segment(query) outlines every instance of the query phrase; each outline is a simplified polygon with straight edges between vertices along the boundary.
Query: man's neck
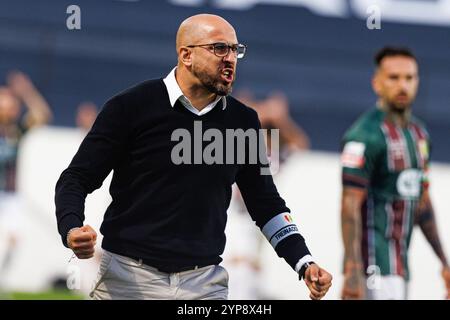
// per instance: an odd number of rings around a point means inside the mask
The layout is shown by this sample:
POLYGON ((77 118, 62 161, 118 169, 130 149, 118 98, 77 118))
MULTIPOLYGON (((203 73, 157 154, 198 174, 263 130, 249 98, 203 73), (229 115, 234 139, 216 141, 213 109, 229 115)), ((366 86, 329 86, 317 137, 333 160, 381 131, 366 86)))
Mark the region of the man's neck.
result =
POLYGON ((377 103, 378 108, 386 113, 386 117, 392 122, 398 126, 402 127, 406 127, 408 124, 410 120, 411 116, 411 112, 408 108, 403 111, 398 111, 394 110, 388 106, 389 105, 381 100, 380 99, 377 103))
POLYGON ((215 100, 217 98, 217 94, 211 93, 200 83, 195 82, 195 81, 191 75, 177 68, 175 73, 175 77, 178 84, 180 88, 183 93, 189 100, 193 106, 195 108, 200 111, 215 100))

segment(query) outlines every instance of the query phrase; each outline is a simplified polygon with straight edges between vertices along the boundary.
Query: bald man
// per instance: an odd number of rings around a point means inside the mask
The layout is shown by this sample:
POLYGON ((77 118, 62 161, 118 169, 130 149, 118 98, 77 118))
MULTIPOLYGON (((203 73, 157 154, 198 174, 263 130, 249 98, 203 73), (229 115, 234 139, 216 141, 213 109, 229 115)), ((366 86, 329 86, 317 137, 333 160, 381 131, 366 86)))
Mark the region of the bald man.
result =
POLYGON ((85 197, 99 187, 110 171, 114 171, 110 191, 113 201, 106 211, 100 231, 104 236, 102 243, 104 251, 99 273, 90 296, 95 299, 228 299, 228 273, 220 264, 225 244, 225 228, 232 184, 236 181, 251 216, 279 255, 285 259, 309 288, 312 299, 321 299, 331 286, 331 275, 315 263, 283 200, 279 195, 270 175, 266 174, 267 158, 252 162, 254 147, 261 145, 258 140, 252 142, 244 136, 244 144, 223 143, 230 131, 236 139, 242 138, 243 132, 250 135, 261 127, 256 112, 230 96, 236 75, 237 60, 245 56, 246 46, 238 42, 234 28, 223 18, 213 15, 202 14, 188 18, 180 25, 176 40, 178 64, 165 78, 146 81, 115 96, 106 103, 69 166, 57 181, 55 198, 58 229, 64 243, 80 259, 92 258, 97 235, 91 227, 83 224, 85 197))

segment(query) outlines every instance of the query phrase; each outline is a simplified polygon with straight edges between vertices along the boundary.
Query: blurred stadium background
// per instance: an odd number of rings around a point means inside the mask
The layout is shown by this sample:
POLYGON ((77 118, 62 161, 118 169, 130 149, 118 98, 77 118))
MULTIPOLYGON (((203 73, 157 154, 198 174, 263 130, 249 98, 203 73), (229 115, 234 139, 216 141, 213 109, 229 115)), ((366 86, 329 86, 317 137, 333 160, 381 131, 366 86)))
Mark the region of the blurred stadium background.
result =
MULTIPOLYGON (((236 28, 239 40, 248 45, 247 57, 239 63, 235 91, 248 90, 261 100, 274 91, 284 92, 288 98, 291 116, 309 135, 312 150, 291 157, 276 178, 279 187, 318 260, 334 274, 336 280, 328 298, 339 298, 342 249, 339 216, 340 179, 338 154, 341 136, 358 115, 374 105, 375 97, 371 90, 370 81, 373 70, 372 56, 377 49, 386 44, 410 46, 419 58, 421 83, 414 110, 427 124, 433 140, 432 195, 437 209, 439 226, 447 254, 450 247, 450 201, 448 195, 450 186, 450 0, 386 0, 382 1, 350 0, 173 0, 139 1, 101 0, 91 1, 39 0, 1 0, 0 9, 0 85, 10 70, 19 70, 27 74, 48 102, 54 114, 53 121, 49 126, 30 132, 22 143, 19 156, 18 190, 26 204, 19 241, 11 266, 0 275, 0 290, 6 298, 24 298, 10 292, 42 292, 55 287, 73 271, 69 266, 79 266, 82 279, 81 290, 75 292, 83 297, 96 275, 96 261, 73 261, 69 264, 70 252, 63 248, 56 230, 53 200, 54 185, 59 174, 67 165, 85 134, 74 126, 77 107, 82 101, 91 101, 100 106, 113 94, 140 81, 166 75, 176 63, 174 36, 180 22, 189 15, 202 12, 216 13, 230 21, 236 28), (373 3, 381 6, 381 30, 370 30, 366 27, 367 9, 373 3), (67 6, 77 4, 81 10, 81 30, 67 30, 67 6)), ((420 299, 441 299, 444 292, 439 276, 440 266, 422 236, 417 231, 412 242, 410 297, 420 299)), ((261 251, 260 296, 279 299, 307 299, 306 291, 286 264, 264 243, 261 251)), ((89 197, 86 206, 88 222, 97 227, 109 200, 106 181, 101 190, 89 197)), ((238 232, 229 231, 230 242, 241 241, 244 247, 247 240, 238 232)), ((0 232, 0 258, 4 248, 0 232)))

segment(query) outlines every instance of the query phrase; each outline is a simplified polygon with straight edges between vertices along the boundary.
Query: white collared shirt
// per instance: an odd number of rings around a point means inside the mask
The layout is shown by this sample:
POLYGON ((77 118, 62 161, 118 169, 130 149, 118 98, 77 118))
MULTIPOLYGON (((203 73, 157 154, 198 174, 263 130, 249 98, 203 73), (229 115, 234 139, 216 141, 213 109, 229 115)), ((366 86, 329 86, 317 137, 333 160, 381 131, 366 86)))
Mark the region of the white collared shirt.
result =
POLYGON ((174 67, 168 75, 163 80, 168 92, 170 103, 173 108, 177 100, 180 100, 184 107, 193 113, 199 116, 206 114, 214 108, 221 99, 222 101, 223 111, 226 107, 226 96, 217 96, 217 98, 200 111, 194 107, 187 97, 183 93, 181 89, 176 80, 175 73, 176 67, 174 67))

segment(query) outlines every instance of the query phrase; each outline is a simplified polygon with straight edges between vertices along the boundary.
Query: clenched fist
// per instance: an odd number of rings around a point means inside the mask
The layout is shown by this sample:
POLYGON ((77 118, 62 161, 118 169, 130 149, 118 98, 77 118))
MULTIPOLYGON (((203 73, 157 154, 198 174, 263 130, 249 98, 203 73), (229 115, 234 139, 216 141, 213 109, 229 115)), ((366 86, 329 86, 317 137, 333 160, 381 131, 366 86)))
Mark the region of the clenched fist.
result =
POLYGON ((323 298, 331 286, 332 284, 332 275, 325 270, 321 268, 316 264, 312 264, 305 270, 305 282, 307 286, 310 291, 310 298, 313 300, 319 300, 323 298))
POLYGON ((88 225, 78 228, 72 229, 69 233, 67 239, 67 243, 68 245, 79 259, 88 259, 94 256, 97 235, 94 229, 88 225))

